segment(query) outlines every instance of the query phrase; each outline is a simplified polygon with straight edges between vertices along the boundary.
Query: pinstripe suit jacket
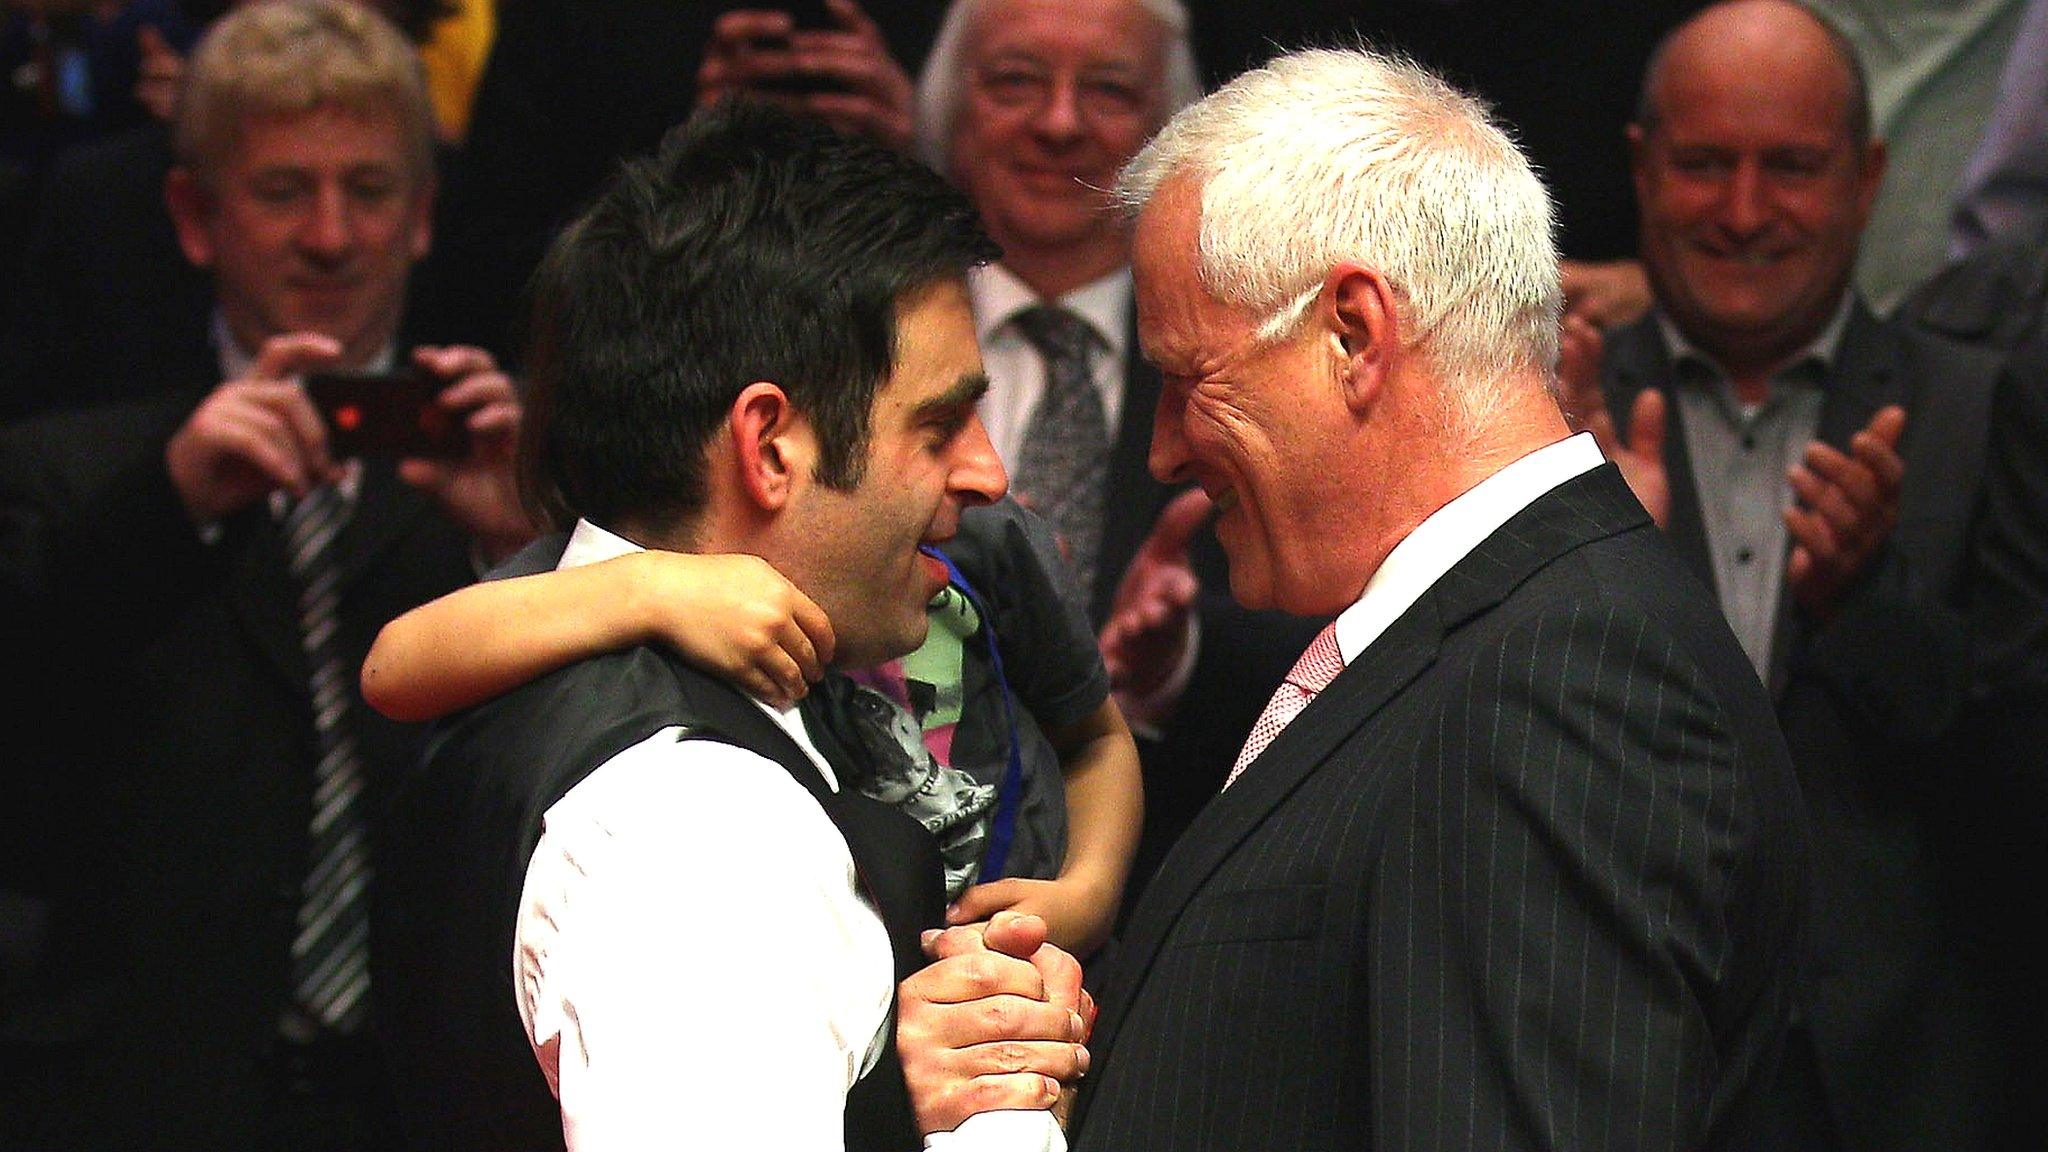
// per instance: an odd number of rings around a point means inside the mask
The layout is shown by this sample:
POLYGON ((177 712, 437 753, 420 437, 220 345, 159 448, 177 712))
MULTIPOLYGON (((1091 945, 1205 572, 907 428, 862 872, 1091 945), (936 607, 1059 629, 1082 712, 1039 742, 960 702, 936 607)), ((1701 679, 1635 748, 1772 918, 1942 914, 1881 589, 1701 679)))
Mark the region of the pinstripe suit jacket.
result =
POLYGON ((1786 1025, 1806 859, 1798 794, 1767 700, 1708 594, 1664 544, 1611 465, 1545 494, 1460 561, 1298 717, 1177 843, 1136 910, 1103 988, 1097 1055, 1073 1123, 1078 1149, 1733 1149, 1747 1146, 1786 1025))

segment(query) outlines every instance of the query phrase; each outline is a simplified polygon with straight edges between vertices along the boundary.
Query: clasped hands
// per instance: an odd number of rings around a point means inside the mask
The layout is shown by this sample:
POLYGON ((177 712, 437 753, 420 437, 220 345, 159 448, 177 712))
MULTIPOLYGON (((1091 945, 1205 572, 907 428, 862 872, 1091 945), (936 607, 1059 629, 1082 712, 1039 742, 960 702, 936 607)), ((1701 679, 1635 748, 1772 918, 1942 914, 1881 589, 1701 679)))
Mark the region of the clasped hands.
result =
POLYGON ((1008 1109, 1051 1109, 1063 1117, 1072 1085, 1089 1067, 1086 1042, 1095 1021, 1095 1003, 1081 985, 1081 966, 1069 954, 1045 942, 1046 923, 1036 916, 1001 911, 987 923, 925 932, 924 949, 934 962, 903 982, 897 993, 897 1049, 921 1133, 951 1131, 975 1113, 1008 1109))

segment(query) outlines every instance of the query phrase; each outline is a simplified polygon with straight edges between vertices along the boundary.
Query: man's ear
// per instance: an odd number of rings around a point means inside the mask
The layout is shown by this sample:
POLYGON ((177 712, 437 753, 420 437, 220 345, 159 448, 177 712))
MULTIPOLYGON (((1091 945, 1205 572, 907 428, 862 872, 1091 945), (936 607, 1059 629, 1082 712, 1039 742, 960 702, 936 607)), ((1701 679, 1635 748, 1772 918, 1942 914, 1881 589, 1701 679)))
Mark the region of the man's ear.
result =
POLYGON ((213 267, 214 253, 210 225, 215 206, 213 194, 196 175, 183 166, 175 166, 166 174, 164 190, 165 201, 175 229, 180 247, 188 261, 198 269, 209 270, 213 267))
POLYGON ((1329 322, 1342 359, 1339 375, 1346 406, 1362 414, 1378 395, 1395 364, 1401 351, 1398 310, 1394 288, 1378 270, 1352 263, 1337 264, 1326 279, 1324 291, 1330 301, 1329 322))
POLYGON ((749 384, 734 401, 728 416, 728 429, 734 450, 741 492, 762 511, 779 511, 786 506, 799 482, 810 474, 814 452, 808 425, 779 386, 764 381, 749 384))
POLYGON ((1648 201, 1650 190, 1647 185, 1650 178, 1650 142, 1644 129, 1639 123, 1632 122, 1625 128, 1625 137, 1629 158, 1631 180, 1638 207, 1648 201))

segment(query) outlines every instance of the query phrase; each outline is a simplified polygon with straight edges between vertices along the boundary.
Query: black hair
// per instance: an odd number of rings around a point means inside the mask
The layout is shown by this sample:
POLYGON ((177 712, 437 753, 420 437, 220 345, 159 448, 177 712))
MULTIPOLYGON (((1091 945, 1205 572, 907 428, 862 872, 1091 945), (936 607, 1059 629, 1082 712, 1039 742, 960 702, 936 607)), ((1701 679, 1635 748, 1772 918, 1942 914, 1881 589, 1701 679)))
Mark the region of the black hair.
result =
POLYGON ((704 451, 742 389, 756 380, 776 383, 815 426, 820 440, 819 482, 846 489, 861 480, 873 399, 895 362, 897 302, 998 255, 966 199, 926 166, 883 147, 767 105, 738 101, 707 108, 669 133, 653 156, 628 162, 597 200, 555 240, 534 278, 523 472, 529 503, 556 521, 575 515, 603 524, 672 530, 699 513, 707 497, 704 451))

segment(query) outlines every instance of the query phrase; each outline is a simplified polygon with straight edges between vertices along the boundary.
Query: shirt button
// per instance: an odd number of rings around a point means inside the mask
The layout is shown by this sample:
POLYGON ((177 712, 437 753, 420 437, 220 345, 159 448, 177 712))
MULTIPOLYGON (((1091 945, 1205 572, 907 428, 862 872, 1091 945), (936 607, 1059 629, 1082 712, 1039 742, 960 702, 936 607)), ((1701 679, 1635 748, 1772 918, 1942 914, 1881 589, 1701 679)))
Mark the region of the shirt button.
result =
POLYGON ((1754 434, 1745 434, 1742 438, 1741 445, 1745 452, 1756 450, 1756 440, 1754 434))
POLYGON ((1745 565, 1749 564, 1753 558, 1753 550, 1747 547, 1743 547, 1737 551, 1736 557, 1738 564, 1745 565))

